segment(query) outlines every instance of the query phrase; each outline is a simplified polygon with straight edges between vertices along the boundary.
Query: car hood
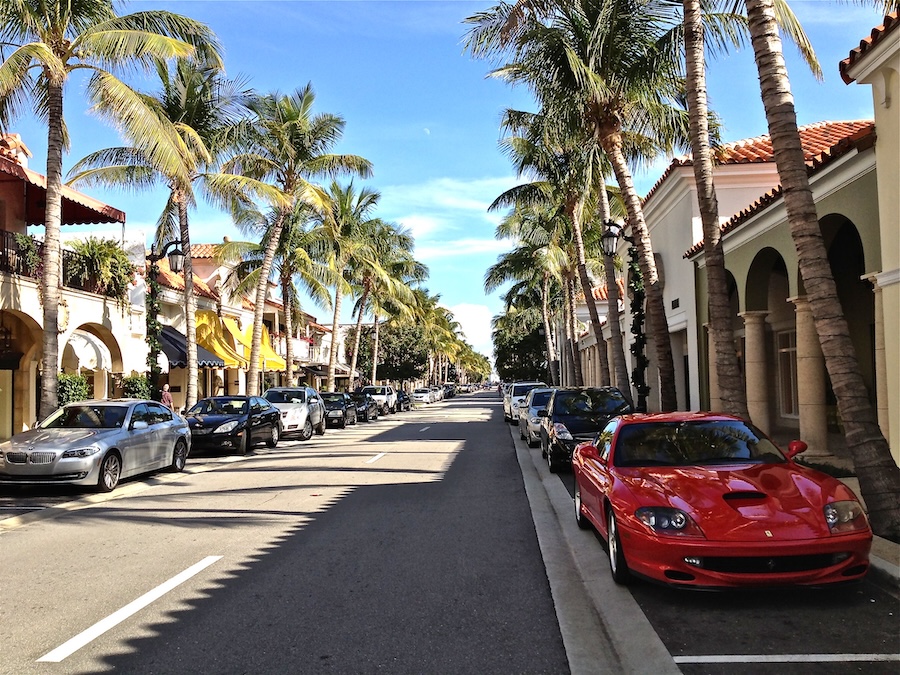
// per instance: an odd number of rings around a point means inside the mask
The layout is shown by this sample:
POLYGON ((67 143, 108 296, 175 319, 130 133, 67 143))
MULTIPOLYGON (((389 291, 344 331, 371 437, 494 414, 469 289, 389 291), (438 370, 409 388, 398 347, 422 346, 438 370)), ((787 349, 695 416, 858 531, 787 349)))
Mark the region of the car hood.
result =
POLYGON ((622 469, 620 477, 634 497, 638 506, 667 505, 687 511, 709 539, 723 542, 797 540, 831 536, 823 514, 823 507, 827 502, 856 499, 851 490, 834 478, 789 462, 776 464, 744 464, 731 466, 697 467, 637 468, 622 469))
POLYGON ((592 438, 598 432, 604 428, 610 419, 610 415, 603 413, 596 414, 561 416, 555 416, 553 421, 564 424, 573 437, 592 438))
POLYGON ((325 400, 323 402, 326 410, 342 410, 346 407, 344 403, 340 402, 333 401, 329 401, 325 400))
POLYGON ((16 435, 10 439, 7 449, 20 451, 25 449, 58 450, 75 446, 77 444, 87 444, 101 441, 122 431, 121 429, 98 429, 64 428, 43 429, 37 428, 16 435))
POLYGON ((229 421, 240 420, 244 419, 242 415, 224 414, 193 414, 185 418, 191 427, 197 426, 214 428, 229 421))

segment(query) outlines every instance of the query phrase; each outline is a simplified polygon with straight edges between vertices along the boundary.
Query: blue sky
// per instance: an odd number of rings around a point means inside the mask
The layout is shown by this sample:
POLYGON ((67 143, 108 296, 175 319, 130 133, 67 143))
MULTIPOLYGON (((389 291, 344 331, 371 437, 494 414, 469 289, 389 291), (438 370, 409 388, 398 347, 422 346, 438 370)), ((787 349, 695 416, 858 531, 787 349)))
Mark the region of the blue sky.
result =
MULTIPOLYGON (((490 318, 503 309, 499 293, 484 295, 483 273, 509 245, 492 237, 501 214, 486 212, 494 198, 517 182, 506 159, 498 150, 500 115, 505 108, 535 109, 526 92, 485 77, 493 64, 474 60, 462 51, 463 19, 494 4, 487 1, 451 0, 283 0, 279 1, 201 0, 170 2, 139 0, 123 4, 120 13, 156 8, 178 12, 209 24, 223 42, 228 76, 245 76, 258 92, 286 92, 311 82, 317 95, 316 111, 340 114, 346 121, 345 134, 336 151, 362 155, 374 163, 374 177, 364 183, 382 194, 377 215, 411 229, 416 238, 416 257, 431 268, 427 288, 452 310, 474 348, 490 356, 490 318)), ((791 45, 785 48, 800 125, 827 120, 872 119, 871 88, 841 82, 837 64, 883 19, 879 11, 830 0, 792 0, 791 4, 811 38, 824 72, 824 81, 818 83, 799 62, 791 45)), ((709 61, 709 101, 724 121, 723 140, 732 141, 767 133, 751 49, 709 61)), ((65 114, 73 142, 63 170, 92 150, 120 144, 115 132, 89 114, 77 80, 66 91, 65 114)), ((127 212, 127 228, 151 231, 165 199, 165 191, 140 195, 92 189, 87 193, 127 212)), ((218 243, 224 235, 243 240, 226 215, 202 205, 192 216, 192 243, 218 243)), ((28 119, 14 127, 34 154, 29 167, 44 174, 46 167, 46 130, 28 119)), ((634 176, 642 195, 656 182, 669 160, 664 158, 634 176)), ((330 313, 309 303, 303 308, 328 324, 330 313)), ((156 84, 150 79, 141 88, 154 89, 156 84)))

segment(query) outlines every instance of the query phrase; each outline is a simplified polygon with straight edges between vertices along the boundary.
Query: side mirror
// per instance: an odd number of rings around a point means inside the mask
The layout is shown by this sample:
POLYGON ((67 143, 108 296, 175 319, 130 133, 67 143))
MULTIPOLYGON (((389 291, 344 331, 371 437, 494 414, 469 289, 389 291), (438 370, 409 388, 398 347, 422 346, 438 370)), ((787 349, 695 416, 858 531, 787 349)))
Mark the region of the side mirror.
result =
POLYGON ((150 426, 146 421, 140 420, 135 420, 131 425, 131 430, 139 430, 146 429, 150 426))
POLYGON ((794 440, 789 443, 788 447, 788 451, 787 455, 789 459, 793 458, 797 455, 807 450, 809 446, 804 441, 800 440, 794 440))
POLYGON ((537 411, 537 416, 540 417, 545 418, 549 416, 549 414, 547 410, 546 409, 542 409, 537 411))
POLYGON ((319 402, 319 399, 316 397, 311 397, 308 399, 308 403, 311 404, 315 404, 319 402))
POLYGON ((578 452, 583 458, 590 459, 599 459, 599 453, 597 447, 590 443, 583 443, 576 447, 578 452))
POLYGON ((527 403, 524 399, 517 404, 517 407, 522 408, 523 408, 527 407, 527 403))

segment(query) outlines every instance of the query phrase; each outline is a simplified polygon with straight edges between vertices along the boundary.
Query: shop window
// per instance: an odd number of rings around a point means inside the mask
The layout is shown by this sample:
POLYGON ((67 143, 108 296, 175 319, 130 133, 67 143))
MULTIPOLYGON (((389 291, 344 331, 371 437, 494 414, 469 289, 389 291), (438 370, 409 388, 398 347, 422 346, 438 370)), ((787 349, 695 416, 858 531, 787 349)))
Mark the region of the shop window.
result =
POLYGON ((778 381, 779 407, 781 416, 797 418, 799 414, 797 374, 797 351, 796 330, 776 333, 776 347, 778 363, 777 373, 778 381))

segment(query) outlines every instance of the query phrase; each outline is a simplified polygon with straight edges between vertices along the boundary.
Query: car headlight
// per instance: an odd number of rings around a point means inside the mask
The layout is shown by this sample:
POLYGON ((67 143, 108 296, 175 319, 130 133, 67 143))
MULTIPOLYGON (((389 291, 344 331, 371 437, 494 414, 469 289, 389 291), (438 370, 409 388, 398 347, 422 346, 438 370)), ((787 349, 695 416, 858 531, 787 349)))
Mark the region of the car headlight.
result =
POLYGON ((531 424, 536 426, 540 425, 541 418, 537 417, 532 417, 531 416, 530 421, 531 424))
POLYGON ((687 513, 679 509, 667 507, 642 507, 635 512, 635 516, 645 525, 655 532, 669 535, 703 537, 702 532, 687 513))
POLYGON ((565 425, 561 423, 554 423, 553 426, 554 435, 561 440, 574 440, 571 434, 565 425))
POLYGON ((868 528, 867 518, 859 502, 847 500, 829 503, 823 507, 825 519, 832 533, 836 534, 864 530, 868 528))
POLYGON ((212 433, 228 433, 236 429, 241 423, 239 420, 234 420, 225 423, 216 428, 212 433))
POLYGON ((101 448, 96 445, 91 445, 86 447, 67 450, 62 453, 62 458, 85 458, 96 454, 100 452, 101 448))

